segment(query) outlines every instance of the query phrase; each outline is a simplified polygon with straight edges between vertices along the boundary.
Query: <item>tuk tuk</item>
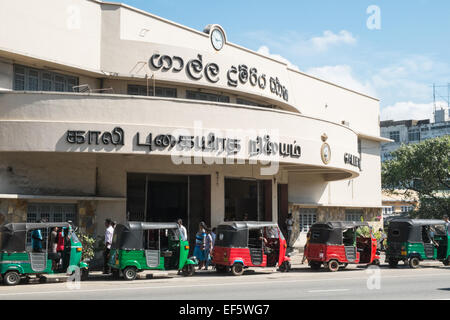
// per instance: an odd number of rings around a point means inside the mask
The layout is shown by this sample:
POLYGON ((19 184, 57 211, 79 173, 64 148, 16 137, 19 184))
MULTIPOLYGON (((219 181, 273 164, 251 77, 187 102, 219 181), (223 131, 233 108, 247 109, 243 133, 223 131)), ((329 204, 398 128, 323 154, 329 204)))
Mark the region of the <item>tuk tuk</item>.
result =
POLYGON ((349 264, 362 264, 371 265, 369 264, 379 265, 380 259, 377 249, 377 241, 371 231, 369 237, 358 236, 357 230, 362 227, 369 227, 368 222, 360 222, 347 221, 343 222, 321 222, 313 224, 310 229, 310 239, 305 251, 305 255, 312 270, 319 270, 323 264, 325 268, 332 272, 338 271, 340 267, 344 268, 349 264))
POLYGON ((388 229, 387 241, 386 260, 390 267, 396 267, 399 261, 403 261, 412 268, 417 268, 422 260, 437 260, 443 262, 444 265, 449 265, 450 256, 449 243, 449 237, 447 227, 445 221, 440 220, 410 219, 397 219, 390 222, 388 229))
POLYGON ((0 271, 5 285, 18 285, 23 277, 29 278, 31 274, 39 278, 40 282, 45 282, 45 274, 55 274, 64 273, 71 276, 78 269, 81 273, 81 280, 86 280, 88 276, 88 266, 85 262, 81 261, 82 255, 82 245, 69 223, 10 223, 0 227, 0 271), (61 228, 64 232, 64 250, 61 257, 58 253, 50 252, 51 244, 49 244, 50 232, 55 227, 61 228), (34 244, 32 239, 34 232, 39 232, 40 238, 38 247, 34 244), (59 262, 62 257, 62 265, 54 262, 59 262))
POLYGON ((290 258, 286 256, 287 243, 276 222, 253 222, 243 221, 241 222, 225 222, 217 227, 216 239, 213 250, 213 261, 217 272, 222 273, 227 272, 231 269, 232 274, 236 276, 242 275, 245 269, 251 267, 278 267, 280 272, 287 272, 291 269, 290 258))
POLYGON ((188 258, 189 252, 189 242, 183 240, 177 223, 151 222, 128 222, 124 224, 118 224, 115 228, 111 247, 109 264, 112 269, 113 277, 117 279, 122 275, 127 280, 133 280, 137 277, 137 273, 146 270, 180 270, 184 276, 192 276, 195 272, 196 259, 188 258))

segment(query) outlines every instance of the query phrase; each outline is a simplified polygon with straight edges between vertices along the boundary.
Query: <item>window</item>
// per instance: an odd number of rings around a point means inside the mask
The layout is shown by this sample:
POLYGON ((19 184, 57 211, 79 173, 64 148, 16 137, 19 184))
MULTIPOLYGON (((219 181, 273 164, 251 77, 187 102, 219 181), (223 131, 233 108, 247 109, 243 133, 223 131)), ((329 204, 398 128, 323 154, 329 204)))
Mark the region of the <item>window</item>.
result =
POLYGON ((394 207, 390 206, 391 207, 384 207, 382 210, 383 215, 388 215, 393 214, 394 210, 394 207))
POLYGON ((408 140, 411 141, 420 141, 420 130, 418 128, 408 129, 408 140))
POLYGON ((155 87, 155 96, 153 93, 153 86, 135 85, 128 85, 128 87, 127 91, 128 95, 152 96, 164 97, 175 98, 177 97, 177 92, 176 88, 159 87, 155 87))
POLYGON ((389 133, 389 138, 395 142, 400 142, 400 132, 398 131, 392 131, 390 132, 389 133))
POLYGON ((186 91, 186 97, 187 99, 200 100, 207 101, 230 103, 230 98, 227 96, 201 92, 195 91, 186 91))
MULTIPOLYGON (((27 222, 32 223, 45 219, 45 222, 65 222, 72 221, 76 225, 78 225, 77 216, 77 206, 74 204, 59 204, 37 203, 29 203, 27 211, 27 222)), ((48 229, 41 230, 44 241, 48 236, 48 229)), ((30 244, 31 243, 30 234, 29 232, 27 235, 27 243, 30 244)))
POLYGON ((27 81, 28 85, 27 86, 27 90, 34 91, 38 91, 39 89, 39 73, 38 71, 33 69, 29 69, 28 72, 27 77, 27 81))
POLYGON ((244 99, 240 98, 236 98, 236 103, 239 104, 251 106, 265 107, 269 107, 269 106, 259 103, 244 99))
POLYGON ((25 90, 25 69, 24 67, 16 66, 14 68, 14 90, 25 90))
POLYGON ((72 76, 64 75, 44 70, 36 69, 18 65, 14 65, 14 90, 45 91, 73 92, 73 87, 78 85, 78 78, 72 76))
POLYGON ((413 207, 411 206, 401 206, 401 212, 404 213, 409 212, 413 210, 413 207))
POLYGON ((66 222, 70 220, 75 224, 77 224, 77 206, 74 204, 54 204, 40 203, 38 204, 29 204, 27 214, 27 222, 36 222, 44 218, 47 222, 66 222))
POLYGON ((351 210, 346 210, 345 215, 345 220, 348 221, 361 221, 361 219, 363 216, 363 211, 361 210, 357 210, 349 209, 351 210))
POLYGON ((308 232, 311 226, 316 222, 317 214, 317 209, 315 208, 301 208, 300 211, 299 218, 300 232, 308 232))

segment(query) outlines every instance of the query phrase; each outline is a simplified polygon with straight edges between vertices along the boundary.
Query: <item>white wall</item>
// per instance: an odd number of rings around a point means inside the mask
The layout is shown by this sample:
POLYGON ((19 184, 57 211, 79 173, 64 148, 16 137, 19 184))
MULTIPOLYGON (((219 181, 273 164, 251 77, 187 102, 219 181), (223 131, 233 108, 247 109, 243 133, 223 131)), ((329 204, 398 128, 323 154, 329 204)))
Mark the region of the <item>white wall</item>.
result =
POLYGON ((100 7, 97 3, 84 0, 41 0, 37 1, 21 0, 0 0, 0 50, 5 50, 60 63, 92 69, 100 69, 101 12, 100 7))

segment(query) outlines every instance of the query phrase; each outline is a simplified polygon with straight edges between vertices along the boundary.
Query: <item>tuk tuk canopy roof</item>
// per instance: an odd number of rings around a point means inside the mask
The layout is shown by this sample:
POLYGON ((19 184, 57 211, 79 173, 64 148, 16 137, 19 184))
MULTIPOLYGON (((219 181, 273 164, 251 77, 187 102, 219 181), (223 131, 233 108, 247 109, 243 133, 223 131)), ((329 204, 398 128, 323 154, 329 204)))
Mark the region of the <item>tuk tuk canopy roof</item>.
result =
POLYGON ((64 222, 60 223, 12 223, 6 224, 0 227, 0 251, 13 252, 22 252, 26 250, 26 243, 27 231, 31 230, 42 229, 57 227, 67 228, 71 226, 69 223, 64 222))
POLYGON ((152 230, 171 229, 178 230, 179 227, 177 223, 165 222, 142 222, 130 221, 123 224, 118 224, 115 228, 113 236, 112 249, 133 250, 144 250, 144 231, 148 230, 152 230))
POLYGON ((37 229, 41 229, 57 227, 68 227, 72 226, 69 223, 65 222, 57 223, 59 222, 55 222, 53 223, 12 223, 6 224, 0 227, 0 232, 5 232, 3 231, 12 232, 25 232, 29 230, 37 229))
POLYGON ((365 227, 370 225, 366 222, 352 221, 335 221, 331 222, 319 222, 312 225, 310 229, 311 233, 310 239, 310 243, 326 244, 343 245, 343 236, 344 230, 349 229, 360 227, 365 227))
POLYGON ((407 224, 419 226, 436 225, 444 225, 447 223, 446 222, 442 220, 432 219, 412 219, 404 218, 401 218, 393 220, 389 223, 400 224, 407 224))
POLYGON ((388 242, 412 242, 419 243, 423 242, 423 226, 440 225, 446 225, 446 222, 442 220, 428 219, 397 219, 390 221, 388 229, 388 242))
POLYGON ((278 224, 275 222, 254 221, 232 221, 230 222, 225 222, 219 225, 218 228, 231 228, 236 230, 249 229, 258 229, 266 227, 278 227, 278 224))
POLYGON ((178 229, 178 224, 174 222, 173 223, 169 222, 147 222, 129 221, 124 224, 124 226, 130 230, 137 230, 135 231, 142 230, 163 229, 178 229))
POLYGON ((278 224, 274 222, 248 221, 233 221, 231 222, 225 222, 221 224, 217 227, 217 234, 215 244, 217 246, 223 247, 244 248, 248 247, 249 235, 249 230, 254 230, 261 229, 267 227, 278 227, 278 224))

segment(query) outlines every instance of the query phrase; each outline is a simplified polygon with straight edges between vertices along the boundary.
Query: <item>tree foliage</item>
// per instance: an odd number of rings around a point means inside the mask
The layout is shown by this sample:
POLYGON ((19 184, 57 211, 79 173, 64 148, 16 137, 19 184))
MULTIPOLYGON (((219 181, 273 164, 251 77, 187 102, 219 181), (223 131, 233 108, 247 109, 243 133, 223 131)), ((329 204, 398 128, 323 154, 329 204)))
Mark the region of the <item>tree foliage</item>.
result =
POLYGON ((398 149, 391 153, 392 159, 384 162, 382 165, 382 180, 383 188, 393 193, 403 193, 406 197, 410 197, 412 191, 417 192, 419 199, 420 205, 418 209, 415 213, 418 217, 437 218, 442 218, 443 215, 449 214, 450 206, 449 189, 450 191, 450 135, 445 136, 432 139, 428 139, 416 144, 403 145, 398 149))

